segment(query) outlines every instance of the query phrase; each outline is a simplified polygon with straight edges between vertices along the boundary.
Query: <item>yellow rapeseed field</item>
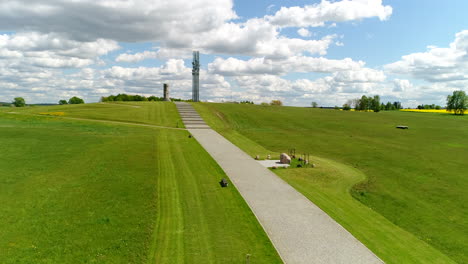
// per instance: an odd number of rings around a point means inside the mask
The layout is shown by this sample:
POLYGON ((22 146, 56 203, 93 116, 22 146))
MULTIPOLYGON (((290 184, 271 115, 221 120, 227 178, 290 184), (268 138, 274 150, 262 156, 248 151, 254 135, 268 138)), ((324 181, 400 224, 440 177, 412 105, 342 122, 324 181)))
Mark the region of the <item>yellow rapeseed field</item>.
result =
POLYGON ((57 116, 63 116, 66 114, 63 112, 41 112, 38 114, 42 115, 57 116))
POLYGON ((434 109, 401 109, 400 111, 410 112, 414 112, 431 113, 453 113, 452 111, 448 111, 445 109, 438 109, 440 110, 434 109))

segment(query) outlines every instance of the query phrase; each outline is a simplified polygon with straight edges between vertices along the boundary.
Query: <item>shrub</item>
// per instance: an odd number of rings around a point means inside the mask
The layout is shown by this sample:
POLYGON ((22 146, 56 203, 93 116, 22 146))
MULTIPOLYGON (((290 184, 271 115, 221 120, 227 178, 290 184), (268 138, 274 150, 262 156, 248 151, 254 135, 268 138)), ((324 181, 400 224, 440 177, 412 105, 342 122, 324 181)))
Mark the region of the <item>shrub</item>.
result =
POLYGON ((272 100, 270 103, 270 105, 281 106, 283 105, 282 101, 278 100, 272 100))

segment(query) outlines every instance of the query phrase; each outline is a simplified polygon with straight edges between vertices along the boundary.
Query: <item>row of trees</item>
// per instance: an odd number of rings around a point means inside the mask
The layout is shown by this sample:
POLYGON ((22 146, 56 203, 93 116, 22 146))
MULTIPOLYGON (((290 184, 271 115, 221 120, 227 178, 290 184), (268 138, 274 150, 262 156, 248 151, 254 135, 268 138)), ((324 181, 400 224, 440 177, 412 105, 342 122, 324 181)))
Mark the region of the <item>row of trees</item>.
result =
POLYGON ((380 102, 380 96, 376 95, 372 97, 363 95, 361 98, 354 99, 352 100, 348 100, 343 106, 343 110, 350 110, 353 108, 357 111, 372 111, 377 112, 387 110, 398 110, 402 108, 402 106, 400 102, 388 102, 385 104, 380 102))
MULTIPOLYGON (((61 100, 58 102, 60 105, 69 104, 84 104, 84 100, 78 97, 74 96, 67 101, 65 100, 61 100)), ((26 102, 24 98, 22 97, 15 97, 12 103, 15 107, 24 107, 26 106, 26 102)))
POLYGON ((418 104, 417 109, 431 109, 440 110, 442 107, 438 105, 432 104, 430 105, 426 104, 421 104, 423 105, 419 105, 418 104))
POLYGON ((83 104, 85 103, 83 99, 75 96, 71 98, 67 101, 68 100, 59 100, 59 105, 74 104, 83 104))
MULTIPOLYGON (((162 97, 151 96, 147 97, 140 95, 139 95, 117 94, 119 95, 112 95, 105 97, 101 97, 101 102, 105 102, 124 101, 162 101, 165 99, 162 97)), ((182 99, 174 98, 169 98, 173 101, 182 101, 182 99)))

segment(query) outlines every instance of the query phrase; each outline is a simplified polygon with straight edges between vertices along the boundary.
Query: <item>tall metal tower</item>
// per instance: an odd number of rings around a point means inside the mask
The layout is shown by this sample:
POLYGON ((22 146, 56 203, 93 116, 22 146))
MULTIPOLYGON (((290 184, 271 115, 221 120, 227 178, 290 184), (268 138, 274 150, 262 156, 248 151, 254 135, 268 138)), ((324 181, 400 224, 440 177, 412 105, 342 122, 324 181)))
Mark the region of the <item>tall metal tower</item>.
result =
POLYGON ((193 64, 192 77, 193 75, 192 84, 192 101, 195 102, 199 102, 199 78, 200 66, 199 55, 199 51, 193 51, 193 59, 192 66, 193 64))

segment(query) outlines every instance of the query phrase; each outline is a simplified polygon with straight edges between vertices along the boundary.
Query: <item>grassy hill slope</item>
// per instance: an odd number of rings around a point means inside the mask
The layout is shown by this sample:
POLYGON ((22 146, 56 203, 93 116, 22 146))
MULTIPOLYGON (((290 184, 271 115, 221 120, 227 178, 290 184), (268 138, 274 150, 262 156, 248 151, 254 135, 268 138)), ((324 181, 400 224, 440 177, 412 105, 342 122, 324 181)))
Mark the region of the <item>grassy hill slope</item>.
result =
POLYGON ((391 112, 376 113, 354 112, 305 108, 226 104, 193 104, 210 125, 237 145, 253 156, 284 152, 295 147, 298 153, 311 153, 319 167, 315 169, 293 170, 277 170, 278 174, 325 210, 387 262, 395 263, 422 262, 451 262, 437 251, 437 249, 459 263, 468 263, 466 248, 468 244, 468 224, 467 220, 468 186, 466 179, 466 168, 468 152, 468 117, 457 117, 450 115, 391 112), (355 200, 350 200, 350 193, 358 200, 369 207, 360 209, 355 200), (396 130, 395 125, 409 125, 409 130, 396 130), (375 211, 392 222, 386 223, 375 211), (362 179, 368 179, 359 184, 351 187, 362 179))
POLYGON ((184 127, 174 104, 170 102, 113 102, 111 103, 103 103, 51 106, 36 106, 5 109, 9 111, 18 112, 23 114, 30 113, 28 114, 56 115, 58 114, 64 117, 82 118, 87 119, 103 120, 127 122, 173 127, 184 127))
MULTIPOLYGON (((193 138, 188 138, 188 131, 160 129, 118 124, 107 124, 55 117, 7 114, 12 108, 0 110, 0 205, 0 263, 243 263, 246 254, 251 254, 252 263, 282 263, 278 255, 255 217, 234 187, 221 188, 218 183, 220 179, 226 176, 221 169, 193 138)), ((53 112, 64 111, 67 115, 79 109, 80 115, 97 118, 104 115, 111 120, 145 122, 175 127, 176 123, 164 117, 179 118, 175 108, 167 103, 153 103, 152 105, 138 104, 139 108, 119 107, 104 113, 99 112, 101 104, 47 107, 47 111, 53 112), (144 116, 122 116, 120 110, 141 110, 144 116)), ((43 110, 41 106, 14 110, 15 112, 43 110)))

